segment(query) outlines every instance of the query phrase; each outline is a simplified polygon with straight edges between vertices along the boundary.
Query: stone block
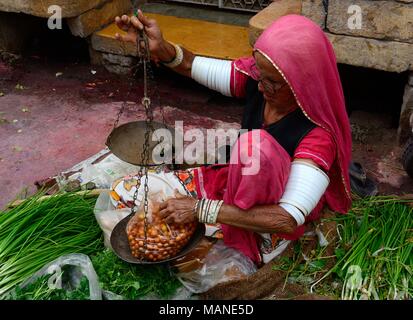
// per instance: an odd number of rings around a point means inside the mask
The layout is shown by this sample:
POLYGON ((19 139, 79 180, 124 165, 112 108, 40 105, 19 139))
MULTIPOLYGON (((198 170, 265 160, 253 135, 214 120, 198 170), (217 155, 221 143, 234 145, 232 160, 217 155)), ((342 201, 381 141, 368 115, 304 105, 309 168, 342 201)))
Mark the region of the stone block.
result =
POLYGON ((365 37, 370 38, 390 40, 413 43, 413 3, 403 3, 395 1, 348 0, 330 0, 328 9, 327 28, 331 33, 365 37), (353 25, 348 23, 353 14, 347 11, 352 4, 361 7, 361 28, 358 28, 353 25))
POLYGON ((137 64, 137 58, 128 56, 117 55, 117 54, 106 53, 94 50, 92 47, 89 47, 90 61, 92 65, 103 65, 107 71, 115 74, 122 75, 129 75, 131 71, 133 66, 137 64))
POLYGON ((320 27, 324 29, 325 27, 325 22, 327 13, 323 3, 323 0, 302 0, 302 9, 301 14, 309 18, 319 25, 320 27))
POLYGON ((125 67, 130 67, 136 64, 137 63, 137 59, 133 57, 127 56, 118 55, 107 53, 103 53, 102 55, 103 61, 104 63, 109 64, 114 64, 119 65, 125 67))
POLYGON ((359 37, 346 36, 327 33, 328 36, 334 47, 338 62, 351 65, 370 68, 392 72, 403 72, 409 70, 413 70, 413 44, 393 41, 384 41, 359 37))
POLYGON ((91 37, 91 41, 92 47, 95 50, 103 52, 126 56, 137 56, 137 48, 134 44, 127 42, 122 42, 113 38, 115 37, 103 36, 98 33, 93 33, 91 37))
POLYGON ((301 14, 301 0, 278 0, 280 1, 275 1, 252 17, 249 21, 249 42, 252 47, 256 40, 262 32, 264 30, 273 22, 279 18, 285 15, 292 14, 301 14))
POLYGON ((114 21, 115 17, 129 12, 132 6, 131 1, 129 0, 112 0, 99 7, 90 10, 74 18, 68 18, 67 21, 69 27, 73 35, 82 37, 86 37, 96 31, 101 29, 108 24, 114 21))
POLYGON ((39 0, 0 0, 0 11, 9 12, 25 13, 31 15, 42 17, 49 17, 52 15, 48 12, 48 8, 53 5, 61 6, 62 12, 62 18, 79 16, 81 14, 91 9, 103 4, 109 0, 39 0))
POLYGON ((90 64, 93 65, 103 65, 103 53, 95 50, 90 46, 89 45, 89 50, 90 64))

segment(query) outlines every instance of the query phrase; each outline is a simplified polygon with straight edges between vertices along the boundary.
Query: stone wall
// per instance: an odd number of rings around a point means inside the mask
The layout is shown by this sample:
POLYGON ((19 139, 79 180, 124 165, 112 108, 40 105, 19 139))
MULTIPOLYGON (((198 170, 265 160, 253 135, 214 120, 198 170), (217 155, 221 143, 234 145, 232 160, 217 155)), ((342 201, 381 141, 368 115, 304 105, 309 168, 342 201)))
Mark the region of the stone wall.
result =
POLYGON ((398 73, 413 69, 413 0, 331 0, 327 1, 319 0, 298 0, 302 4, 297 6, 297 0, 274 0, 273 4, 259 13, 264 19, 250 19, 250 43, 253 44, 260 33, 269 24, 280 16, 289 13, 301 14, 311 19, 323 28, 333 44, 337 57, 338 62, 358 66, 398 73), (286 12, 285 8, 293 9, 286 12), (267 19, 271 15, 274 19, 267 19))
POLYGON ((413 69, 413 0, 385 1, 361 0, 329 0, 325 29, 336 48, 336 52, 339 62, 393 72, 401 72, 413 69), (358 12, 360 19, 357 26, 357 18, 358 12))
POLYGON ((80 15, 76 17, 67 19, 68 24, 71 31, 74 35, 82 37, 86 37, 88 36, 97 30, 99 30, 104 26, 108 24, 113 22, 114 18, 119 15, 129 12, 132 6, 131 1, 129 0, 110 0, 105 3, 101 6, 97 7, 85 12, 80 15))
POLYGON ((249 40, 251 44, 255 42, 256 39, 267 26, 280 17, 285 15, 297 13, 301 12, 301 0, 290 0, 286 1, 275 1, 269 6, 265 9, 259 12, 249 20, 249 40))
POLYGON ((326 8, 324 5, 323 0, 302 0, 302 7, 301 14, 309 18, 319 25, 324 29, 325 28, 326 12, 326 8))
POLYGON ((89 36, 94 32, 100 30, 113 22, 116 16, 129 13, 132 7, 132 0, 29 0, 0 0, 0 51, 19 53, 24 47, 33 30, 33 20, 37 21, 37 24, 44 23, 49 23, 47 18, 51 18, 54 25, 57 11, 49 12, 49 6, 56 5, 60 7, 61 18, 66 21, 73 35, 85 38, 89 36))
POLYGON ((354 36, 358 36, 375 39, 413 43, 413 4, 399 2, 397 1, 382 1, 360 0, 329 0, 327 28, 331 33, 338 34, 344 34, 354 36), (349 18, 348 9, 351 5, 356 5, 360 7, 362 11, 362 23, 361 28, 349 28, 348 23, 349 18))
POLYGON ((401 111, 398 132, 398 144, 404 144, 412 133, 413 121, 413 71, 413 22, 413 0, 389 0, 385 1, 375 0, 329 0, 327 8, 322 7, 322 0, 303 0, 302 14, 310 18, 323 28, 334 46, 338 62, 358 66, 371 68, 398 73, 410 70, 410 77, 405 89, 401 111))
POLYGON ((48 12, 48 8, 53 5, 61 6, 62 10, 62 18, 70 17, 74 17, 79 15, 87 11, 102 5, 109 0, 0 0, 0 11, 9 12, 23 13, 35 16, 42 17, 49 17, 50 13, 48 12))

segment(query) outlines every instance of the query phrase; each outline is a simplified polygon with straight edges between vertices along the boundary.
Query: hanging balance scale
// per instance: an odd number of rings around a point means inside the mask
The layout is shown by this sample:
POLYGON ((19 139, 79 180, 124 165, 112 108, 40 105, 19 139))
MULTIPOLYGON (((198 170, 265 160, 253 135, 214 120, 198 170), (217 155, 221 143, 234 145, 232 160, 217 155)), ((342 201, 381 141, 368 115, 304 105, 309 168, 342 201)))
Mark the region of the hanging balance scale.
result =
MULTIPOLYGON (((112 131, 107 139, 106 144, 111 152, 123 161, 139 166, 139 171, 136 177, 137 181, 136 188, 133 198, 133 203, 130 214, 119 222, 112 231, 110 241, 113 250, 119 258, 129 263, 138 264, 158 264, 172 261, 184 256, 196 246, 205 234, 205 225, 198 223, 194 232, 189 240, 179 252, 173 256, 153 262, 143 258, 138 258, 133 254, 128 240, 127 227, 130 220, 135 216, 138 206, 136 202, 138 195, 139 188, 143 179, 144 194, 143 199, 143 206, 144 218, 143 222, 144 228, 144 233, 143 246, 140 250, 147 250, 150 245, 148 242, 148 231, 149 227, 148 216, 149 207, 148 196, 149 192, 148 181, 148 169, 165 170, 166 165, 153 160, 152 152, 155 147, 161 141, 152 141, 156 136, 156 129, 163 129, 169 130, 174 142, 175 137, 173 130, 167 127, 163 118, 163 123, 153 122, 153 111, 151 107, 151 100, 148 96, 148 73, 150 66, 150 55, 147 34, 143 31, 139 31, 137 41, 139 64, 143 69, 144 93, 142 100, 142 105, 144 106, 146 118, 144 121, 136 121, 117 126, 125 105, 122 106, 119 112, 112 131)), ((174 174, 188 195, 190 194, 186 187, 177 174, 174 174)), ((173 150, 173 145, 164 145, 166 152, 173 150)))

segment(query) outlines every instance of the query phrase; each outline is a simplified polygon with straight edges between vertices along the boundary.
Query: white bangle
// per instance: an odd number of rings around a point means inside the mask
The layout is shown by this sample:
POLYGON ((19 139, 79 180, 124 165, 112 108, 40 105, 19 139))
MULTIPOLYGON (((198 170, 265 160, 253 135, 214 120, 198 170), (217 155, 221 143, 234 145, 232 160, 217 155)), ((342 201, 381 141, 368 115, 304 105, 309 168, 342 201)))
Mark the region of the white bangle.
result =
POLYGON ((216 222, 216 214, 217 216, 216 210, 218 206, 219 202, 220 201, 213 201, 210 209, 208 213, 208 217, 207 222, 210 224, 212 224, 216 222))
POLYGON ((286 211, 294 218, 297 223, 297 227, 303 225, 305 222, 305 218, 302 212, 296 207, 288 203, 280 203, 279 206, 283 208, 286 211))
POLYGON ((223 200, 219 200, 201 199, 199 203, 198 208, 197 215, 199 222, 204 223, 211 224, 215 224, 217 219, 218 214, 222 205, 223 205, 223 200))
POLYGON ((329 178, 322 170, 315 166, 306 162, 296 160, 292 162, 290 174, 282 198, 278 201, 281 203, 285 203, 293 206, 300 210, 306 218, 316 206, 325 192, 329 184, 329 178))
POLYGON ((231 61, 204 57, 196 56, 193 61, 191 71, 191 76, 194 80, 203 85, 213 90, 217 91, 226 96, 231 96, 231 92, 230 85, 232 62, 231 61))
POLYGON ((213 223, 216 223, 217 218, 221 208, 224 202, 223 200, 220 200, 218 204, 215 212, 215 216, 214 219, 215 219, 213 223))
POLYGON ((163 63, 166 67, 170 68, 174 68, 180 65, 183 61, 183 52, 182 48, 178 45, 175 44, 171 44, 174 46, 175 50, 175 56, 174 60, 168 63, 163 63))

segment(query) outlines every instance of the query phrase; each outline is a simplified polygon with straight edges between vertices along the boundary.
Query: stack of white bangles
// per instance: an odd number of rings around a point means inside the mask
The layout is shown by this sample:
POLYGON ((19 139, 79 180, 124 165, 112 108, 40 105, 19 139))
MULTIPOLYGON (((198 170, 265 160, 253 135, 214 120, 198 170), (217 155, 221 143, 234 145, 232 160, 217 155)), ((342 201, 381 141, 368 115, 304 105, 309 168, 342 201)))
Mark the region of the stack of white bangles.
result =
MULTIPOLYGON (((232 62, 228 60, 209 58, 196 56, 192 62, 191 73, 192 78, 199 83, 226 96, 231 96, 230 81, 232 62)), ((176 54, 174 59, 170 62, 163 62, 164 65, 170 68, 176 68, 183 62, 184 56, 182 48, 178 45, 171 43, 174 46, 176 54)))
POLYGON ((231 96, 230 83, 231 70, 232 62, 227 60, 223 60, 196 56, 192 64, 191 75, 192 78, 199 83, 213 90, 217 91, 226 96, 231 96))
POLYGON ((312 211, 316 206, 325 192, 329 184, 329 177, 321 169, 310 163, 298 160, 294 160, 292 164, 290 173, 284 193, 278 204, 287 211, 296 221, 298 226, 305 224, 305 219, 312 211))
POLYGON ((201 223, 215 224, 217 219, 218 214, 220 209, 223 204, 223 200, 213 200, 202 198, 204 199, 197 200, 197 201, 194 208, 194 212, 198 219, 201 223))

